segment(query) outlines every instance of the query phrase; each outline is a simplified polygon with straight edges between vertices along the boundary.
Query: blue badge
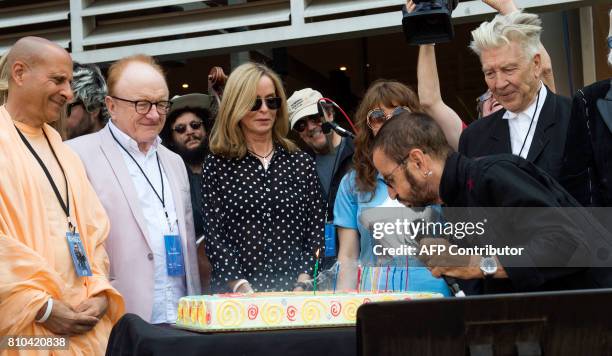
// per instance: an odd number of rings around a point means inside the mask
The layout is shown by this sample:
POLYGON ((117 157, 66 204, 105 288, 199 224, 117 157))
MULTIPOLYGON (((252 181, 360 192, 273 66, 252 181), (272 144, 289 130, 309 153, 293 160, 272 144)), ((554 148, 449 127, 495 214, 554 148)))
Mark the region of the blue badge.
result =
POLYGON ((166 260, 167 272, 169 276, 184 276, 185 274, 184 261, 183 257, 181 244, 181 240, 179 235, 164 235, 165 246, 166 256, 166 260))
POLYGON ((326 223, 325 226, 325 257, 332 257, 336 256, 336 229, 334 224, 330 223, 326 223))
POLYGON ((79 233, 67 232, 66 237, 69 248, 75 269, 78 276, 92 276, 90 265, 88 261, 87 255, 82 243, 79 233))

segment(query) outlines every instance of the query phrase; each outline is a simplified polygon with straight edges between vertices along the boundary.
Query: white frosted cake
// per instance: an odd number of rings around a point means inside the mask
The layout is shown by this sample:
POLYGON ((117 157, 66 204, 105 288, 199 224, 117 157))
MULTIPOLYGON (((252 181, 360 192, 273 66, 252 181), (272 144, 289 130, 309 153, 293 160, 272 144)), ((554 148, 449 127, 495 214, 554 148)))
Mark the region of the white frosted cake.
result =
POLYGON ((178 309, 177 327, 199 331, 230 331, 314 327, 355 325, 357 310, 360 305, 371 302, 411 300, 433 298, 441 298, 442 294, 421 292, 357 293, 333 293, 319 292, 315 295, 311 292, 274 292, 268 293, 189 296, 180 299, 178 309))

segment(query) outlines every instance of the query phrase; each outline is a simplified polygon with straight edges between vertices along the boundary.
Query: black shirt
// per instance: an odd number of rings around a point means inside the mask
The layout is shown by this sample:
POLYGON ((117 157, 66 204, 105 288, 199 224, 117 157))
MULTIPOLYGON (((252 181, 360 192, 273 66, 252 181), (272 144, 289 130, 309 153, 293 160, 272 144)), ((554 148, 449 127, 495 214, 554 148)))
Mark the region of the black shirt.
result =
POLYGON ((188 176, 190 185, 190 190, 192 207, 194 224, 196 239, 198 239, 203 233, 202 210, 202 195, 201 191, 202 181, 202 175, 198 173, 193 173, 189 167, 187 167, 188 176))
MULTIPOLYGON (((562 220, 564 215, 558 215, 558 209, 510 209, 500 211, 511 212, 517 216, 505 216, 490 223, 494 234, 501 238, 497 240, 507 242, 511 240, 518 246, 525 246, 526 253, 520 256, 497 256, 510 278, 486 280, 482 286, 469 286, 467 292, 485 293, 537 291, 612 287, 612 272, 611 268, 539 267, 539 262, 572 255, 576 246, 589 246, 602 240, 605 245, 610 246, 610 234, 589 214, 578 209, 579 203, 548 174, 534 164, 520 157, 508 154, 488 156, 477 159, 471 159, 454 152, 446 161, 440 184, 440 197, 448 207, 509 207, 574 208, 570 219, 562 220), (534 267, 509 267, 507 266, 530 266, 534 267)), ((487 209, 492 212, 498 209, 487 209)))
POLYGON ((324 207, 313 159, 303 152, 290 153, 277 144, 269 168, 265 170, 259 159, 248 153, 243 159, 227 159, 214 155, 209 155, 204 162, 202 185, 203 202, 202 206, 206 246, 213 268, 211 285, 218 290, 227 290, 227 282, 239 279, 247 279, 256 291, 277 290, 292 290, 299 274, 306 273, 312 276, 315 263, 314 252, 321 247, 320 256, 323 256, 324 238, 324 207))

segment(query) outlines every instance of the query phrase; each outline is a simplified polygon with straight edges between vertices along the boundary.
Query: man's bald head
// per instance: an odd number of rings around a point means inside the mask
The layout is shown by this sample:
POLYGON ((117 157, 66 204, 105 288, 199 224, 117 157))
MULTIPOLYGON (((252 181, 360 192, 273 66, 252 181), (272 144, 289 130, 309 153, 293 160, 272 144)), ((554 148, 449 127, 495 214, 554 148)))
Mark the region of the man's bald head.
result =
POLYGON ((41 63, 51 54, 62 56, 70 57, 69 53, 59 45, 42 37, 27 36, 20 39, 13 45, 7 55, 7 67, 11 69, 16 62, 20 61, 30 66, 35 66, 41 63))
POLYGON ((9 72, 9 78, 7 108, 15 120, 26 122, 34 126, 40 126, 45 123, 49 123, 59 119, 67 101, 71 100, 73 96, 70 84, 72 77, 72 61, 70 55, 62 48, 56 44, 43 38, 35 37, 24 37, 16 42, 7 55, 7 68, 9 72))

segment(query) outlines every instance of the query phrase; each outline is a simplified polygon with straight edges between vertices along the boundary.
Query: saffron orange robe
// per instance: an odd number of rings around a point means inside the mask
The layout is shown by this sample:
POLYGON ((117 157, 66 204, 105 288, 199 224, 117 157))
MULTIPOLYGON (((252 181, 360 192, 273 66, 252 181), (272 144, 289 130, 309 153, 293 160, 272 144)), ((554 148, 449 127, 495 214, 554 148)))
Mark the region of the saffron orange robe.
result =
MULTIPOLYGON (((67 229, 66 217, 58 202, 42 169, 21 140, 9 114, 2 105, 0 112, 0 335, 25 335, 50 336, 55 335, 42 325, 35 322, 36 314, 50 297, 75 307, 88 298, 104 292, 109 300, 106 314, 90 332, 69 337, 69 350, 56 350, 0 351, 1 354, 46 355, 104 355, 112 326, 124 313, 124 300, 108 281, 109 261, 103 244, 109 232, 109 221, 104 209, 89 182, 84 168, 78 156, 66 145, 62 143, 60 135, 47 124, 43 128, 64 170, 68 185, 71 215, 80 234, 92 271, 92 277, 78 277, 75 271, 65 236, 67 229)), ((65 200, 66 186, 58 166, 44 149, 47 144, 41 130, 16 123, 46 164, 65 200)))

